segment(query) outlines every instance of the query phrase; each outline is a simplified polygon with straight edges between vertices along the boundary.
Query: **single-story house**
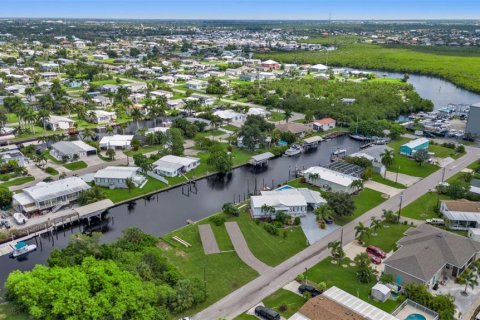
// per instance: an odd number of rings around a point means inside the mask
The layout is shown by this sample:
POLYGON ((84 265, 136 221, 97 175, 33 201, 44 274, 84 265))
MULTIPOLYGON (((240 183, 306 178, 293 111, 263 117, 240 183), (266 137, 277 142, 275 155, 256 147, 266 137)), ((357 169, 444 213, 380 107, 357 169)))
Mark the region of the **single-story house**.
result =
POLYGON ((277 70, 275 69, 280 69, 281 66, 280 63, 277 62, 273 60, 265 60, 267 61, 263 61, 261 64, 262 67, 277 70))
POLYGON ((311 132, 312 130, 309 126, 302 124, 293 122, 289 122, 287 123, 277 124, 275 127, 281 132, 291 132, 298 136, 302 137, 303 136, 307 133, 311 132))
POLYGON ((104 84, 106 85, 102 85, 99 90, 102 92, 115 93, 117 92, 120 86, 119 85, 109 84, 104 84))
POLYGON ((170 177, 174 177, 179 175, 190 171, 194 169, 200 165, 200 159, 193 157, 184 157, 172 155, 166 155, 153 163, 153 172, 160 175, 170 177))
POLYGON ((324 72, 328 70, 328 66, 321 64, 318 64, 311 66, 310 69, 312 72, 324 72))
POLYGON ((82 191, 90 189, 90 186, 78 177, 67 177, 67 178, 49 182, 40 182, 35 186, 24 188, 21 193, 14 194, 12 203, 14 208, 19 211, 25 213, 31 213, 50 209, 55 211, 68 204, 78 199, 79 196, 82 191))
POLYGON ((9 150, 5 150, 0 152, 0 158, 2 162, 16 161, 19 166, 24 167, 29 161, 29 160, 15 145, 11 145, 16 148, 13 148, 9 150))
POLYGON ((260 116, 265 118, 270 116, 271 114, 272 113, 263 108, 254 107, 250 107, 248 110, 247 115, 255 115, 260 116))
POLYGON ((413 140, 400 146, 400 154, 411 156, 416 152, 420 150, 425 149, 425 150, 429 148, 430 140, 426 138, 420 138, 413 140))
POLYGON ((309 168, 303 172, 305 178, 307 182, 311 184, 330 191, 337 192, 345 192, 351 194, 356 191, 352 186, 353 182, 360 179, 355 177, 326 168, 317 166, 309 168))
POLYGON ((207 87, 208 83, 207 81, 197 80, 190 80, 185 83, 185 85, 188 89, 195 90, 205 90, 207 87))
POLYGON ((46 124, 49 128, 49 129, 54 131, 59 130, 67 130, 71 128, 74 128, 74 123, 75 123, 72 119, 65 117, 53 115, 51 115, 47 121, 46 124))
POLYGON ((326 131, 332 129, 334 129, 336 125, 336 120, 331 118, 323 118, 319 120, 317 120, 315 121, 310 124, 311 128, 315 131, 326 131))
POLYGON ((115 122, 115 121, 117 117, 115 112, 110 112, 102 110, 92 110, 87 112, 87 118, 89 122, 100 124, 110 123, 115 122))
POLYGON ((440 211, 445 221, 446 225, 449 229, 456 230, 467 230, 470 228, 476 228, 480 227, 480 202, 471 201, 463 200, 455 200, 449 201, 443 200, 445 201, 441 201, 440 207, 440 211))
POLYGON ((168 99, 172 98, 174 94, 173 93, 173 92, 161 90, 154 90, 156 91, 152 91, 150 94, 153 98, 164 97, 168 99))
POLYGON ((131 148, 131 142, 134 136, 132 135, 114 135, 110 136, 104 136, 100 141, 99 145, 101 149, 106 149, 110 148, 117 149, 127 149, 127 150, 131 148))
POLYGON ((242 122, 246 120, 246 115, 241 113, 236 112, 230 109, 226 109, 228 110, 218 110, 213 113, 215 115, 219 117, 225 122, 242 122))
POLYGON ((434 286, 438 282, 445 276, 456 278, 460 276, 466 268, 476 261, 478 253, 480 252, 480 243, 462 236, 435 227, 427 224, 421 224, 420 226, 408 229, 402 239, 397 242, 399 249, 384 261, 385 267, 385 273, 393 276, 394 280, 398 285, 402 286, 409 283, 415 283, 424 284, 430 287, 434 286))
POLYGON ((105 108, 109 107, 113 105, 113 99, 109 97, 102 95, 96 95, 92 98, 92 102, 98 107, 101 108, 105 108))
POLYGON ((84 158, 88 156, 97 154, 97 149, 89 145, 82 141, 60 141, 52 144, 50 154, 56 159, 61 161, 65 155, 71 161, 76 154, 79 159, 84 158))
POLYGON ((475 194, 480 194, 480 179, 472 179, 470 186, 469 191, 475 194))
POLYGON ((96 172, 94 176, 95 185, 106 187, 111 189, 122 188, 127 188, 127 180, 130 179, 135 185, 137 187, 141 186, 142 183, 146 181, 146 177, 139 174, 140 168, 138 167, 133 167, 113 166, 109 166, 96 172))
POLYGON ((326 200, 321 197, 320 193, 306 188, 302 188, 296 189, 289 186, 284 186, 272 191, 261 191, 261 195, 250 197, 251 213, 253 218, 274 218, 278 212, 284 212, 292 216, 304 216, 309 209, 312 210, 326 203, 326 200), (273 208, 270 210, 266 210, 266 208, 273 208))

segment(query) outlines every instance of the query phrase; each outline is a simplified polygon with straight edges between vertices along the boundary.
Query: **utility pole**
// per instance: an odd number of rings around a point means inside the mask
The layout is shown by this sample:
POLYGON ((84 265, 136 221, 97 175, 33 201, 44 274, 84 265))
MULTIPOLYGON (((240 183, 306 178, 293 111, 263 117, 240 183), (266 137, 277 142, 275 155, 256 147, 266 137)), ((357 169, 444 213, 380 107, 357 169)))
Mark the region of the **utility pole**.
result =
POLYGON ((398 177, 400 166, 398 166, 397 169, 395 182, 397 183, 398 181, 398 177))
POLYGON ((443 184, 445 176, 446 167, 443 167, 442 174, 442 179, 441 181, 443 184))
POLYGON ((398 222, 400 222, 401 212, 402 207, 403 199, 404 192, 402 191, 400 195, 399 211, 398 212, 398 222))

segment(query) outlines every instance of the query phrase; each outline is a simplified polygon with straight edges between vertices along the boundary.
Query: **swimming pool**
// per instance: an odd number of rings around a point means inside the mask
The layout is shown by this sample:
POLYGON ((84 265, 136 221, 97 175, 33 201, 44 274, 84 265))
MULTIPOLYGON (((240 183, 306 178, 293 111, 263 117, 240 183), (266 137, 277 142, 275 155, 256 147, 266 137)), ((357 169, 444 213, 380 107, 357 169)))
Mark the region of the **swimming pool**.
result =
POLYGON ((283 185, 285 186, 282 186, 274 190, 280 191, 294 189, 292 186, 288 185, 283 185))
POLYGON ((426 319, 423 315, 417 314, 411 314, 404 320, 426 320, 426 319))

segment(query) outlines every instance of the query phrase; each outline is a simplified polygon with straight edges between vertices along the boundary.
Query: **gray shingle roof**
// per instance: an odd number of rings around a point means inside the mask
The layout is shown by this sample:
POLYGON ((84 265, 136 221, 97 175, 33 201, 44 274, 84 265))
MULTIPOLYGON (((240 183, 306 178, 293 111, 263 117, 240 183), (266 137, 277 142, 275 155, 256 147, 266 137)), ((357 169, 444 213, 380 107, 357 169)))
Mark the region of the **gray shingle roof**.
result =
POLYGON ((430 280, 444 265, 448 264, 462 268, 475 253, 480 252, 480 243, 459 235, 425 224, 414 229, 410 229, 405 233, 405 237, 398 241, 399 248, 392 256, 385 260, 385 264, 403 272, 413 276, 426 282, 430 280))

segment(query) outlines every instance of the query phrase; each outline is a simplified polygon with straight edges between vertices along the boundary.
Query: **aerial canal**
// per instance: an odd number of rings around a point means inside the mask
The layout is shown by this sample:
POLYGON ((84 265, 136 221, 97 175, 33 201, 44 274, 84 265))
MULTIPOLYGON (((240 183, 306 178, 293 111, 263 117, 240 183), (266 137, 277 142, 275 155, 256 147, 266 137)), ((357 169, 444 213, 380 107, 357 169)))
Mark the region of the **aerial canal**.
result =
MULTIPOLYGON (((296 157, 289 158, 283 157, 271 160, 267 169, 254 171, 251 166, 245 166, 235 169, 231 175, 223 177, 213 176, 199 180, 196 184, 196 191, 187 192, 187 188, 179 187, 109 209, 109 215, 110 221, 103 230, 104 234, 102 241, 107 242, 113 241, 121 235, 122 230, 128 227, 138 227, 148 233, 159 236, 163 235, 185 225, 187 220, 197 221, 219 211, 224 203, 229 202, 244 200, 248 193, 265 186, 269 187, 284 183, 293 177, 288 173, 294 174, 295 169, 301 169, 316 165, 329 163, 331 153, 339 148, 346 149, 348 154, 359 151, 360 143, 344 136, 321 143, 317 150, 309 153, 304 153, 296 157)), ((83 226, 74 226, 73 228, 59 231, 51 237, 44 237, 37 239, 38 250, 29 254, 28 258, 22 261, 13 260, 6 256, 0 256, 0 283, 4 283, 9 273, 16 269, 29 270, 36 264, 45 264, 52 250, 66 246, 71 235, 83 230, 83 226)), ((34 239, 29 241, 35 243, 34 239)))

